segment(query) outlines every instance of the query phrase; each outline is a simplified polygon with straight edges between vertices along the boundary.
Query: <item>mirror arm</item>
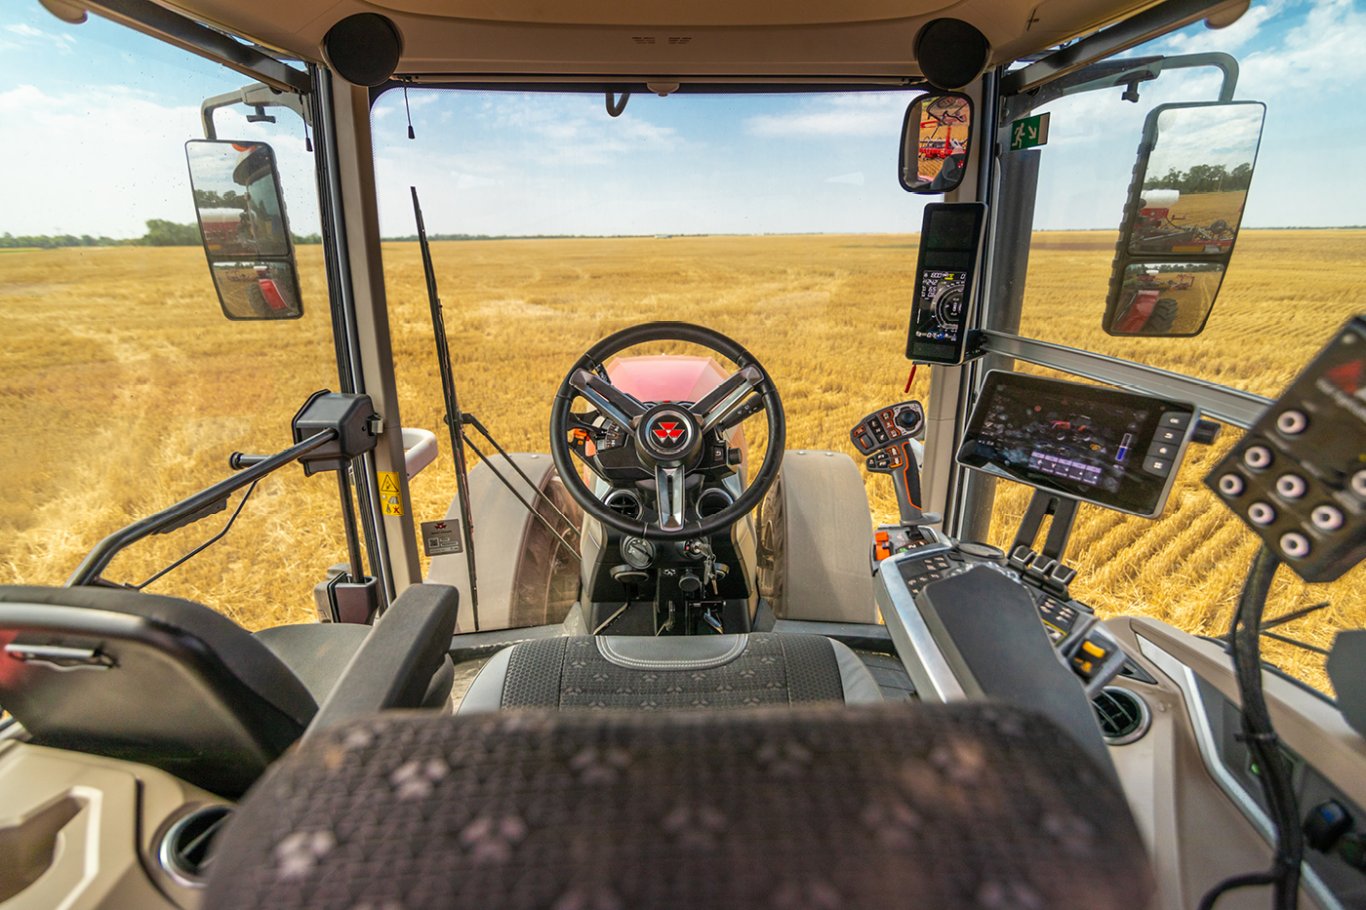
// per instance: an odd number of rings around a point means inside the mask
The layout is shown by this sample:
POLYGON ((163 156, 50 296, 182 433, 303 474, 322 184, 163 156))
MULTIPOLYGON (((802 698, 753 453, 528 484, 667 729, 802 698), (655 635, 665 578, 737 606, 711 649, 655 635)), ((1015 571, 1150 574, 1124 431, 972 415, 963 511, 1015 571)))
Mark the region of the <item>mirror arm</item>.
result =
POLYGON ((1154 56, 1116 60, 1104 60, 1048 83, 1030 93, 1007 95, 998 125, 1005 126, 1034 110, 1062 97, 1125 86, 1124 100, 1137 100, 1137 83, 1156 80, 1162 73, 1169 70, 1211 67, 1223 73, 1217 100, 1223 102, 1232 101, 1235 92, 1239 73, 1237 61, 1231 55, 1219 52, 1167 56, 1154 56))
MULTIPOLYGON (((205 99, 201 104, 201 117, 206 139, 214 140, 218 138, 214 117, 216 110, 237 105, 245 105, 255 109, 255 113, 246 115, 249 122, 268 117, 264 112, 264 107, 283 107, 295 111, 311 128, 312 115, 302 95, 289 92, 281 92, 261 83, 254 83, 233 91, 205 99)), ((271 117, 268 122, 276 122, 271 117)))

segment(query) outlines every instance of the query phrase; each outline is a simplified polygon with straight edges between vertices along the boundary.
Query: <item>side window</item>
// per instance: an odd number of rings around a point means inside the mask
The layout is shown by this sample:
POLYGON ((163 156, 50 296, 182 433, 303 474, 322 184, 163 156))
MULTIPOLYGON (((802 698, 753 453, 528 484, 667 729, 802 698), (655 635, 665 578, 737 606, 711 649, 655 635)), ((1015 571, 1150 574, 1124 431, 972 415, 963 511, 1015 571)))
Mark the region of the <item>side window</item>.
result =
MULTIPOLYGON (((290 444, 290 418, 311 390, 336 386, 311 158, 298 115, 276 108, 277 123, 247 123, 240 108, 217 114, 219 137, 270 142, 277 152, 291 229, 297 237, 305 315, 297 321, 233 322, 224 319, 205 263, 187 171, 184 142, 202 136, 200 101, 242 87, 246 77, 92 16, 83 26, 66 26, 35 5, 7 6, 0 14, 0 111, 6 129, 0 162, 8 187, 0 216, 0 319, 6 327, 0 373, 9 427, 0 442, 0 473, 7 489, 0 506, 0 583, 59 585, 101 538, 228 475, 230 452, 275 452, 290 444)), ((146 589, 199 600, 251 628, 311 618, 311 586, 345 553, 334 484, 289 467, 261 482, 228 537, 146 589)), ((110 580, 138 585, 221 528, 239 500, 234 497, 227 510, 181 530, 141 542, 117 558, 105 574, 110 580)))
MULTIPOLYGON (((1322 34, 1362 32, 1366 22, 1359 8, 1340 6, 1257 6, 1234 26, 1218 32, 1196 25, 1130 52, 1135 56, 1223 51, 1237 58, 1241 70, 1235 98, 1265 101, 1267 109, 1261 147, 1226 280, 1203 333, 1195 337, 1114 337, 1101 329, 1122 210, 1145 117, 1155 105, 1179 101, 1212 101, 1218 96, 1219 76, 1211 68, 1166 70, 1155 82, 1139 83, 1139 104, 1121 100, 1122 86, 1063 98, 1038 109, 1051 113, 1048 143, 1039 150, 1040 170, 1020 334, 1145 364, 1275 398, 1350 315, 1360 310, 1366 231, 1358 229, 1366 199, 1366 124, 1351 122, 1307 148, 1314 115, 1303 100, 1312 93, 1317 111, 1352 102, 1352 84, 1330 76, 1338 58, 1321 44, 1322 34), (1306 158, 1331 162, 1331 185, 1306 177, 1306 158)), ((1197 635, 1226 636, 1235 601, 1259 540, 1202 485, 1204 476, 1241 437, 1241 431, 1227 426, 1215 445, 1190 447, 1163 515, 1152 522, 1082 505, 1069 548, 1067 561, 1080 570, 1072 592, 1105 615, 1148 614, 1197 635)), ((1326 602, 1330 605, 1276 630, 1310 647, 1274 640, 1264 641, 1264 657, 1317 689, 1330 691, 1320 650, 1330 648, 1338 629, 1360 628, 1366 620, 1366 571, 1360 567, 1331 585, 1307 585, 1282 569, 1268 604, 1268 618, 1326 602)), ((1008 546, 1030 496, 1026 487, 999 483, 990 540, 1008 546)), ((1157 275, 1162 282, 1190 281, 1188 276, 1157 275)), ((1025 372, 1046 372, 1021 364, 1025 372)))

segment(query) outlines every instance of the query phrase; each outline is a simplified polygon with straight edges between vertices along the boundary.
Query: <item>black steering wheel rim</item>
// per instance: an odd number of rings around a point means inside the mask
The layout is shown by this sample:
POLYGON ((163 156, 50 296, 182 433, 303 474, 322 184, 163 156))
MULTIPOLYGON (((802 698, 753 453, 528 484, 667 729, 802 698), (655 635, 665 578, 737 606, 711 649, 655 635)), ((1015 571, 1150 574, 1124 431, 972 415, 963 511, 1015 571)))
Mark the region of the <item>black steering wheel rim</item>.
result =
POLYGON ((752 354, 736 342, 716 331, 694 324, 672 321, 661 321, 632 326, 610 335, 596 343, 571 366, 553 400, 550 421, 550 448, 553 461, 565 488, 585 512, 604 524, 624 533, 652 540, 676 540, 708 536, 729 527, 757 506, 777 478, 785 445, 785 420, 780 397, 769 374, 752 354), (610 509, 593 494, 576 469, 568 442, 568 419, 573 399, 580 395, 570 382, 577 370, 597 371, 608 358, 634 345, 663 340, 688 342, 704 347, 733 361, 741 371, 752 367, 762 376, 751 391, 760 396, 768 425, 768 439, 762 465, 752 481, 730 505, 713 515, 703 518, 685 520, 681 528, 670 530, 641 520, 633 521, 610 509))

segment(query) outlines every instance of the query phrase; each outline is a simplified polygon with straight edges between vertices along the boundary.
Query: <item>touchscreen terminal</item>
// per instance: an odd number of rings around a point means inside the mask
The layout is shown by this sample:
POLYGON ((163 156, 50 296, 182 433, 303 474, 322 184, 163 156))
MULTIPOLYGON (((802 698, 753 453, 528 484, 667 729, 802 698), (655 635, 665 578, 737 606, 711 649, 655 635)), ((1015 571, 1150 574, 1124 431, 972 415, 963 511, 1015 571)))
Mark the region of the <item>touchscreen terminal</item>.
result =
POLYGON ((914 294, 906 356, 916 362, 953 364, 962 363, 966 336, 972 278, 981 244, 986 207, 981 202, 926 205, 922 223, 914 294))
POLYGON ((1193 404, 1089 385, 1001 371, 990 371, 972 413, 957 457, 960 464, 1052 492, 1128 513, 1155 518, 1161 511, 1199 414, 1193 404))

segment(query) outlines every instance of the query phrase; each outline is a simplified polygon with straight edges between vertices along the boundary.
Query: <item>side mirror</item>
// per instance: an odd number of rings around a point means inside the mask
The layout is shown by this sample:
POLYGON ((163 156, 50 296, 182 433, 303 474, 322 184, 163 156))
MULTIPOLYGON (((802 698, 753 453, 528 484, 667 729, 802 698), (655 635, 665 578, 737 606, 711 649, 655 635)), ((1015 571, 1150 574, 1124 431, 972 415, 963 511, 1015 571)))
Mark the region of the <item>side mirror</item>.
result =
POLYGON ((916 99, 908 108, 903 122, 898 173, 902 187, 909 192, 925 195, 937 195, 955 190, 964 177, 969 156, 972 131, 972 103, 966 95, 955 92, 925 95, 916 99))
POLYGON ((1235 244, 1258 151, 1265 110, 1261 102, 1165 104, 1149 112, 1123 217, 1103 323, 1104 330, 1111 335, 1192 336, 1202 332, 1221 286, 1235 244))
POLYGON ((299 318, 303 312, 293 248, 272 148, 264 143, 194 140, 185 144, 198 222, 209 267, 224 315, 232 320, 299 318))

